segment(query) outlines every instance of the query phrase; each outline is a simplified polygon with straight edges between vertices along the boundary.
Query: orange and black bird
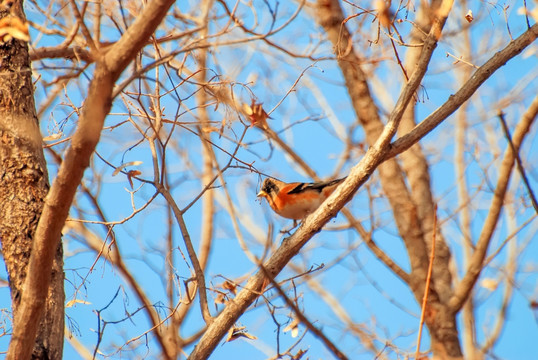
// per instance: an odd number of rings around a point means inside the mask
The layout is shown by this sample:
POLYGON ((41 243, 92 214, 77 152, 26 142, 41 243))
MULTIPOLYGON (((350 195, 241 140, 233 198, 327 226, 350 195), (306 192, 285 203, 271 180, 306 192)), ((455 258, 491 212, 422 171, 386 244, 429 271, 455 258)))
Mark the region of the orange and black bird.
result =
POLYGON ((345 178, 322 182, 308 183, 298 182, 286 183, 273 178, 266 178, 263 183, 261 190, 256 197, 264 197, 268 202, 271 208, 279 215, 286 218, 296 220, 301 220, 318 208, 345 178))

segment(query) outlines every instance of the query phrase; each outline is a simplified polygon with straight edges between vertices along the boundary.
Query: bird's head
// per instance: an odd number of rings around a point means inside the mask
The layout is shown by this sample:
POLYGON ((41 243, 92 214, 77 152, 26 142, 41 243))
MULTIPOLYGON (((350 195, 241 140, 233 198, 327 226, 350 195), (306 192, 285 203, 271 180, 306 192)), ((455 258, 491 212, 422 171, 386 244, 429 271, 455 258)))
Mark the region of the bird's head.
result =
POLYGON ((275 181, 271 178, 266 178, 263 183, 260 191, 257 195, 257 197, 263 197, 267 199, 271 199, 272 197, 278 193, 278 186, 275 181))

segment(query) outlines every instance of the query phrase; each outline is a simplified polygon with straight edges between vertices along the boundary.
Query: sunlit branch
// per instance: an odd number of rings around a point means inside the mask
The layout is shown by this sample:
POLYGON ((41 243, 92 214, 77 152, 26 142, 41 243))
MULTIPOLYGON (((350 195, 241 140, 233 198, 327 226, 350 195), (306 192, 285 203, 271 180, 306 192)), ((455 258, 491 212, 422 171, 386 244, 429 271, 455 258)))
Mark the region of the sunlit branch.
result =
POLYGON ((195 250, 185 222, 183 216, 183 212, 180 210, 169 191, 162 184, 155 184, 155 186, 171 207, 181 232, 187 251, 195 272, 195 277, 197 281, 198 291, 200 298, 200 304, 202 315, 206 323, 210 324, 213 320, 208 307, 207 296, 204 271, 201 266, 195 250))
MULTIPOLYGON (((454 293, 449 302, 451 311, 456 312, 460 310, 467 298, 478 278, 482 270, 485 257, 493 234, 497 226, 498 221, 503 205, 505 195, 515 161, 515 155, 511 146, 507 146, 503 159, 498 171, 498 180, 488 214, 483 223, 482 231, 476 244, 476 248, 471 258, 464 277, 454 290, 454 293)), ((512 140, 513 140, 514 149, 519 150, 522 143, 538 113, 538 98, 536 98, 518 123, 515 129, 512 140)), ((538 31, 538 24, 533 27, 538 31)))
POLYGON ((84 14, 86 11, 89 2, 82 3, 82 14, 79 10, 77 6, 74 1, 75 0, 70 0, 71 6, 75 15, 75 17, 85 39, 90 48, 90 53, 97 55, 99 51, 84 21, 84 14))
MULTIPOLYGON (((480 350, 484 355, 488 354, 498 341, 501 334, 504 329, 509 305, 511 301, 518 267, 518 254, 521 253, 518 248, 517 242, 513 241, 509 244, 506 262, 503 267, 506 271, 503 271, 504 279, 504 289, 501 306, 497 314, 495 324, 492 328, 491 333, 487 335, 483 345, 480 350)), ((509 220, 508 221, 508 227, 513 231, 516 224, 515 215, 515 210, 513 206, 507 206, 509 220)))
POLYGON ((410 132, 391 143, 391 148, 386 157, 387 159, 393 157, 409 148, 420 139, 430 132, 442 122, 446 119, 474 94, 477 89, 501 67, 508 61, 520 53, 538 37, 538 24, 535 25, 509 44, 502 50, 498 52, 475 72, 471 78, 453 95, 441 106, 420 123, 410 132))
POLYGON ((294 313, 301 322, 317 337, 321 340, 324 344, 333 354, 336 358, 344 360, 349 358, 342 353, 334 343, 326 337, 326 335, 312 324, 303 313, 297 306, 285 293, 269 272, 265 268, 263 264, 259 264, 259 268, 265 275, 279 294, 284 300, 288 306, 292 309, 294 313))

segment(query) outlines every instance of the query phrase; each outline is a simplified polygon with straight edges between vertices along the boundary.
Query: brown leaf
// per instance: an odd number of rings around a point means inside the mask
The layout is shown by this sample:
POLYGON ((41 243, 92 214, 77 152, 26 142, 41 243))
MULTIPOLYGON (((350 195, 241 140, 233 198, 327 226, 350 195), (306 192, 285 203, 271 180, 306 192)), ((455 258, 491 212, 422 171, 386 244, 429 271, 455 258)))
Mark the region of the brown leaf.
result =
POLYGON ((138 170, 131 170, 129 171, 128 172, 128 176, 137 176, 142 174, 142 172, 138 170))
POLYGON ((237 293, 236 286, 237 288, 236 284, 233 283, 227 280, 222 285, 223 288, 230 291, 231 292, 235 295, 237 293))
POLYGON ((61 132, 53 134, 52 134, 48 136, 44 137, 43 136, 43 141, 48 142, 46 141, 51 141, 60 139, 63 135, 63 133, 61 132))
POLYGON ((252 126, 255 126, 262 129, 267 129, 268 127, 266 120, 270 117, 263 108, 261 103, 255 103, 253 99, 251 105, 244 103, 243 105, 243 109, 245 113, 250 121, 252 126))
POLYGON ((291 329, 291 336, 294 338, 298 336, 298 332, 299 330, 298 326, 300 322, 297 318, 294 318, 283 330, 284 333, 290 331, 291 329))
POLYGON ((245 338, 253 340, 257 339, 258 338, 252 335, 247 333, 246 327, 238 327, 234 326, 228 331, 228 335, 226 341, 227 342, 229 342, 237 339, 241 337, 245 337, 245 338))
POLYGON ((142 164, 144 162, 140 161, 131 161, 133 162, 128 162, 121 165, 116 168, 112 175, 112 176, 116 176, 119 173, 125 168, 129 166, 137 166, 142 164))
POLYGON ((473 14, 471 10, 469 9, 466 15, 465 14, 465 18, 470 24, 474 19, 473 14))
POLYGON ((79 303, 81 304, 88 305, 92 303, 83 300, 77 299, 73 299, 69 301, 68 301, 65 306, 67 308, 73 307, 75 305, 79 303))
POLYGON ((127 172, 127 175, 129 183, 130 183, 131 189, 133 188, 133 184, 132 177, 136 177, 135 176, 141 175, 141 171, 137 170, 131 170, 127 172))
POLYGON ((221 131, 220 130, 219 128, 211 126, 206 126, 202 128, 202 131, 206 133, 217 132, 221 131))
POLYGON ((219 293, 215 299, 215 304, 226 304, 227 302, 226 295, 222 293, 219 293))

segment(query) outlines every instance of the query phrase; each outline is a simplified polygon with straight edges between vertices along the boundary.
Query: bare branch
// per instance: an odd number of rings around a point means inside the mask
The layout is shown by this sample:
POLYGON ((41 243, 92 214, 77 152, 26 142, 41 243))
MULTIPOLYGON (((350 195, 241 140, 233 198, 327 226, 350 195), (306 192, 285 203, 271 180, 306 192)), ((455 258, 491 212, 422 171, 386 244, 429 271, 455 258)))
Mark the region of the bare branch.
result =
MULTIPOLYGON (((535 196, 533 191, 530 185, 518 151, 517 152, 515 148, 508 127, 504 118, 504 114, 501 110, 498 116, 502 126, 505 136, 508 141, 513 153, 514 153, 518 170, 526 188, 535 211, 538 215, 538 203, 535 196)), ((536 116, 536 114, 533 115, 536 116)))
MULTIPOLYGON (((518 267, 518 254, 521 254, 518 248, 517 242, 513 241, 509 245, 506 263, 503 271, 505 276, 504 283, 504 289, 501 306, 496 317, 495 325, 492 328, 491 333, 487 336, 481 349, 480 350, 484 355, 490 352, 498 341, 504 327, 507 316, 509 306, 512 299, 513 290, 518 267)), ((509 226, 513 232, 515 225, 515 219, 513 207, 508 206, 509 220, 509 226)))
POLYGON ((436 215, 437 211, 437 207, 435 207, 433 217, 434 215, 432 238, 432 243, 427 276, 421 308, 421 312, 419 328, 416 348, 415 359, 418 360, 419 356, 422 333, 423 325, 425 317, 426 312, 428 307, 428 298, 431 280, 433 267, 435 256, 435 246, 437 230, 437 217, 436 215))
POLYGON ((201 266, 192 243, 187 227, 183 217, 183 214, 176 204, 172 196, 166 188, 159 184, 155 184, 158 190, 163 196, 171 207, 179 227, 186 246, 189 257, 194 268, 197 285, 199 290, 201 313, 206 323, 211 323, 213 319, 209 311, 207 297, 204 272, 201 266))
MULTIPOLYGON (((462 280, 455 289, 454 293, 449 302, 449 307, 453 313, 459 311, 468 297, 483 268, 483 263, 493 234, 496 228, 497 224, 502 208, 505 194, 507 189, 515 159, 515 154, 511 146, 507 146, 504 157, 499 169, 497 183, 492 201, 480 235, 476 245, 476 249, 471 258, 465 274, 462 280)), ((518 123, 513 134, 513 147, 517 152, 535 119, 538 113, 538 97, 536 97, 529 108, 518 123)), ((538 26, 536 25, 532 28, 538 30, 538 26)))
POLYGON ((423 137, 445 120, 467 100, 472 96, 475 92, 491 75, 508 61, 520 53, 538 37, 538 24, 535 24, 528 30, 515 40, 511 42, 502 50, 497 53, 476 71, 470 79, 453 95, 440 107, 415 127, 412 131, 396 140, 391 145, 391 149, 386 158, 391 158, 411 147, 419 139, 423 137))
POLYGON ((293 311, 299 320, 317 337, 321 340, 324 344, 333 354, 337 358, 343 360, 348 358, 338 348, 322 331, 315 327, 312 323, 303 313, 297 306, 285 293, 280 286, 276 281, 268 272, 264 267, 263 264, 259 264, 260 268, 270 282, 287 304, 293 311))

